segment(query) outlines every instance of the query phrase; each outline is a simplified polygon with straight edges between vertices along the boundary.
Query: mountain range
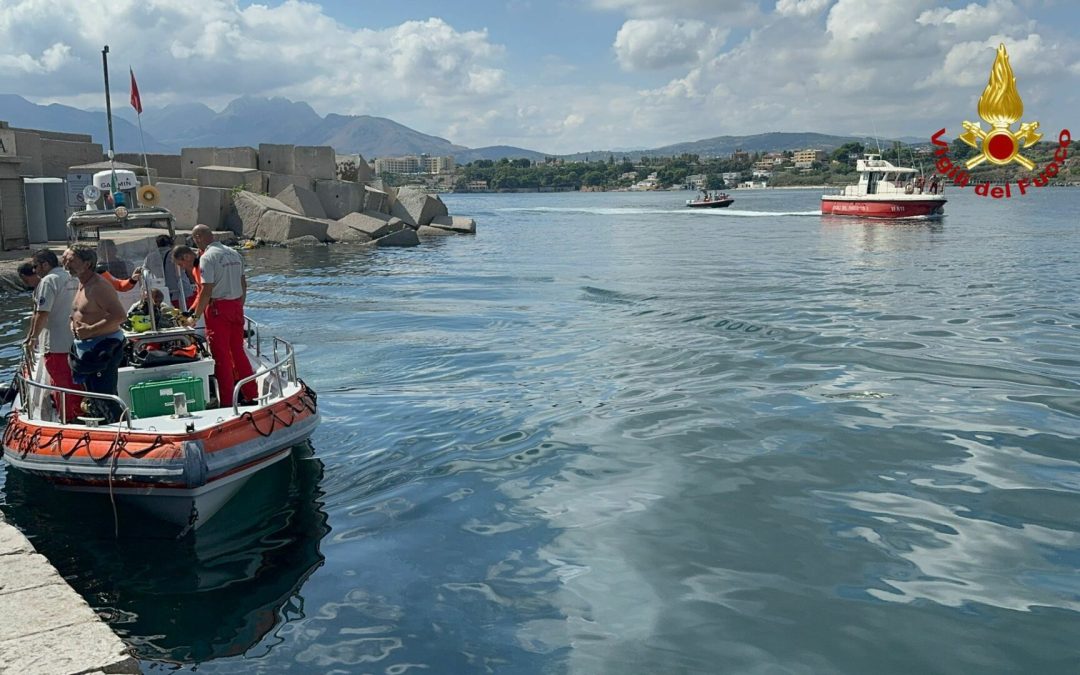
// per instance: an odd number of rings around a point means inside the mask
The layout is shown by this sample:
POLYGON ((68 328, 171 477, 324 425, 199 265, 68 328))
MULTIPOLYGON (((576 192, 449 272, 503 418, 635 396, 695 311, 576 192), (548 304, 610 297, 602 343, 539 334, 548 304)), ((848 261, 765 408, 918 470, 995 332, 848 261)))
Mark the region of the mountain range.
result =
MULTIPOLYGON (((378 157, 425 154, 436 156, 452 155, 460 165, 479 159, 524 158, 536 161, 551 156, 571 160, 652 156, 695 154, 702 156, 726 156, 738 148, 752 152, 808 148, 830 150, 852 141, 868 142, 866 137, 777 132, 743 136, 722 136, 649 149, 629 151, 596 150, 563 156, 510 146, 468 148, 436 136, 424 134, 386 118, 364 115, 319 114, 306 103, 279 97, 269 98, 245 96, 233 100, 220 113, 201 103, 172 104, 163 108, 145 108, 141 120, 146 152, 155 153, 178 153, 182 147, 257 147, 261 143, 332 146, 340 154, 359 153, 369 160, 378 157)), ((107 117, 103 111, 88 111, 59 104, 39 105, 13 94, 0 94, 0 119, 15 127, 88 134, 108 148, 107 117)), ((114 145, 117 152, 140 152, 138 118, 124 100, 113 114, 114 145)))

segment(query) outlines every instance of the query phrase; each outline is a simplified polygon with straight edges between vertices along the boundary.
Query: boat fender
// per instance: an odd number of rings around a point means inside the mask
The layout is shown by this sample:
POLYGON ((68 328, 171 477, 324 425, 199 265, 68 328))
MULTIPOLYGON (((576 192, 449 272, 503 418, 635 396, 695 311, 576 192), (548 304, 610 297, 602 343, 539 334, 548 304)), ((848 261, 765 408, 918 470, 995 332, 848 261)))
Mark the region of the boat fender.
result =
POLYGON ((184 461, 184 478, 186 487, 192 488, 206 485, 208 472, 203 443, 200 439, 192 441, 183 441, 182 450, 184 461))

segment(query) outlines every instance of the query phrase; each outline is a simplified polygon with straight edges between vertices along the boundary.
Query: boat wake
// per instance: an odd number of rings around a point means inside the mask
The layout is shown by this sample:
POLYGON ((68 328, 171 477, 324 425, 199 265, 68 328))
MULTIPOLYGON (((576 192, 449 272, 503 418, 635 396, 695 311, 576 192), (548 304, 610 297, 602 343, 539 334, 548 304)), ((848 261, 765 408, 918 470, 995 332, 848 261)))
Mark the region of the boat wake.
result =
POLYGON ((696 215, 708 215, 738 217, 764 217, 787 216, 820 216, 821 213, 819 209, 804 211, 788 211, 784 212, 772 211, 764 211, 742 210, 727 208, 720 212, 713 210, 707 213, 700 210, 693 212, 696 215))
POLYGON ((635 215, 658 214, 677 214, 695 217, 764 217, 787 216, 821 216, 820 209, 805 211, 764 211, 742 210, 729 208, 719 209, 657 208, 601 207, 590 208, 576 207, 538 207, 509 207, 495 210, 499 212, 565 213, 574 213, 596 215, 635 215))

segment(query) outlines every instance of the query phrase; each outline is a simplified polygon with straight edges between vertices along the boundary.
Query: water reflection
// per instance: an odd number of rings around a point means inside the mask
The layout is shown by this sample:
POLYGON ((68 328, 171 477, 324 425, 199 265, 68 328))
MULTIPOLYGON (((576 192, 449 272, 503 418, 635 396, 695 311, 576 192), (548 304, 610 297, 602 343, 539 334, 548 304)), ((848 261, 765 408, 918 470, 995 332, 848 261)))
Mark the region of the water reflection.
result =
POLYGON ((822 231, 832 239, 837 235, 853 252, 888 253, 924 250, 941 242, 941 236, 945 231, 944 221, 940 219, 870 219, 823 215, 821 219, 822 231))
POLYGON ((119 513, 120 537, 114 537, 113 513, 107 499, 86 501, 86 496, 61 492, 35 478, 11 470, 7 474, 5 516, 23 530, 37 548, 143 660, 189 664, 253 651, 257 656, 276 647, 281 626, 304 616, 304 599, 300 591, 308 577, 324 563, 319 543, 329 530, 321 499, 322 461, 312 456, 311 446, 299 446, 289 459, 258 473, 218 514, 197 532, 177 540, 171 533, 148 531, 149 526, 124 510, 119 513))

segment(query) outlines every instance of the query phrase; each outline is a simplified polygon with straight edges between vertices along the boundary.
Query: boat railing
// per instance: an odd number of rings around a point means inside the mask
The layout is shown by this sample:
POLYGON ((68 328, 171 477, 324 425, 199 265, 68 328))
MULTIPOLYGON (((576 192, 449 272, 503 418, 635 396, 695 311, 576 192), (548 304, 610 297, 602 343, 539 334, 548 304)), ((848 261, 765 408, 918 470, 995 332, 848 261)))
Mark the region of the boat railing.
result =
MULTIPOLYGON (((41 389, 53 392, 59 392, 61 396, 60 412, 61 422, 65 424, 70 423, 66 418, 66 410, 67 396, 71 395, 83 398, 91 398, 113 402, 121 407, 121 417, 116 423, 126 421, 128 429, 132 428, 130 411, 128 405, 117 395, 106 394, 70 389, 54 385, 37 382, 21 374, 17 374, 17 380, 27 387, 41 389)), ((28 419, 35 419, 29 400, 30 396, 26 395, 20 397, 22 403, 21 410, 28 419)), ((45 419, 39 414, 36 419, 45 419)), ((20 392, 26 393, 21 387, 20 392)))
MULTIPOLYGON (((295 360, 295 355, 293 347, 289 342, 274 335, 272 348, 273 361, 270 366, 236 382, 233 391, 233 413, 239 415, 239 394, 242 386, 260 377, 275 375, 286 384, 295 384, 299 382, 295 360), (279 344, 283 351, 283 356, 278 360, 279 344)), ((273 394, 269 394, 262 398, 271 398, 273 394)))
POLYGON ((245 315, 245 330, 246 342, 248 347, 255 350, 257 356, 262 356, 260 326, 256 321, 245 315))

